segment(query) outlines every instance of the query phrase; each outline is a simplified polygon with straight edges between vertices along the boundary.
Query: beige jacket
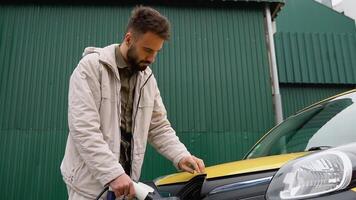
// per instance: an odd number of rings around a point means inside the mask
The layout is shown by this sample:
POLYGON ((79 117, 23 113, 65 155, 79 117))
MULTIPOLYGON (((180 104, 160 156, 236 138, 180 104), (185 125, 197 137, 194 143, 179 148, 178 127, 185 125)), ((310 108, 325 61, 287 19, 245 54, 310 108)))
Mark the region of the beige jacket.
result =
MULTIPOLYGON (((89 198, 95 198, 108 183, 125 172, 118 161, 120 154, 120 93, 120 80, 115 58, 115 48, 117 44, 101 48, 90 47, 85 49, 83 57, 73 72, 70 79, 68 102, 68 113, 69 133, 64 157, 61 166, 61 173, 66 184, 79 193, 89 198)), ((133 116, 132 166, 131 177, 134 181, 138 181, 140 174, 146 148, 147 140, 160 153, 173 162, 176 167, 179 161, 183 156, 190 155, 185 146, 180 142, 167 118, 166 111, 155 79, 149 67, 144 71, 138 73, 134 97, 133 116)))

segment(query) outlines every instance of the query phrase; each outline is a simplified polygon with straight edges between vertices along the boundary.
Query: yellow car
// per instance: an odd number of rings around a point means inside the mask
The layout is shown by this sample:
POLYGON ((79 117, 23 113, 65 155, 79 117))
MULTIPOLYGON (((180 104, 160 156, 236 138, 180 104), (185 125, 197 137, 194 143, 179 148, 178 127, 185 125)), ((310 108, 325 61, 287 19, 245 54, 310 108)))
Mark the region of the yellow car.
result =
POLYGON ((157 178, 154 182, 155 192, 151 199, 202 199, 206 200, 217 199, 271 200, 276 199, 328 199, 333 200, 356 199, 356 142, 356 121, 356 89, 324 100, 308 107, 290 117, 263 136, 244 158, 244 160, 207 167, 206 174, 199 174, 179 173, 157 178))

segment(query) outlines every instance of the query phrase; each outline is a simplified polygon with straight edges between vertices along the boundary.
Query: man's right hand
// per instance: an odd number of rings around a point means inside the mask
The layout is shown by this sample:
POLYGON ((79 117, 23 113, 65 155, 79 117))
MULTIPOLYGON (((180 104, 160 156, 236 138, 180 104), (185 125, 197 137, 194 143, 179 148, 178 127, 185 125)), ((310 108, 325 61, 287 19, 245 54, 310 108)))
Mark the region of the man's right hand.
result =
POLYGON ((112 181, 109 185, 114 193, 116 197, 120 197, 124 195, 130 199, 133 199, 135 196, 135 192, 132 180, 131 179, 126 173, 124 173, 112 181))

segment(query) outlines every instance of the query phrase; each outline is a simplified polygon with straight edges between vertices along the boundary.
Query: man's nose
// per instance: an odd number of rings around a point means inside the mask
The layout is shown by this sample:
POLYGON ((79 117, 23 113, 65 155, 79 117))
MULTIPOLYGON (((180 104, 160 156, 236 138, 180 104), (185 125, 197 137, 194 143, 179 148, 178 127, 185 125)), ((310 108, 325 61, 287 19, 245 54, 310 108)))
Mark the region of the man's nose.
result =
POLYGON ((153 63, 155 60, 155 55, 149 55, 146 59, 148 62, 153 63))

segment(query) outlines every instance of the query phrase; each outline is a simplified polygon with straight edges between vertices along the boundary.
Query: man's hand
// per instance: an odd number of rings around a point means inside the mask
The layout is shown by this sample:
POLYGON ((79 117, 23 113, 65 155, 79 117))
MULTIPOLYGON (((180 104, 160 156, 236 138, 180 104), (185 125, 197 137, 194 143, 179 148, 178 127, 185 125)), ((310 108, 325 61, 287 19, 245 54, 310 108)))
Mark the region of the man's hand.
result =
POLYGON ((181 170, 191 173, 195 173, 193 172, 195 171, 199 173, 204 173, 205 171, 205 166, 203 160, 200 159, 194 156, 185 156, 179 161, 178 166, 181 170))
POLYGON ((127 196, 129 200, 130 199, 133 199, 135 195, 135 192, 132 180, 130 178, 127 174, 124 173, 112 181, 109 185, 115 194, 116 197, 127 196))

